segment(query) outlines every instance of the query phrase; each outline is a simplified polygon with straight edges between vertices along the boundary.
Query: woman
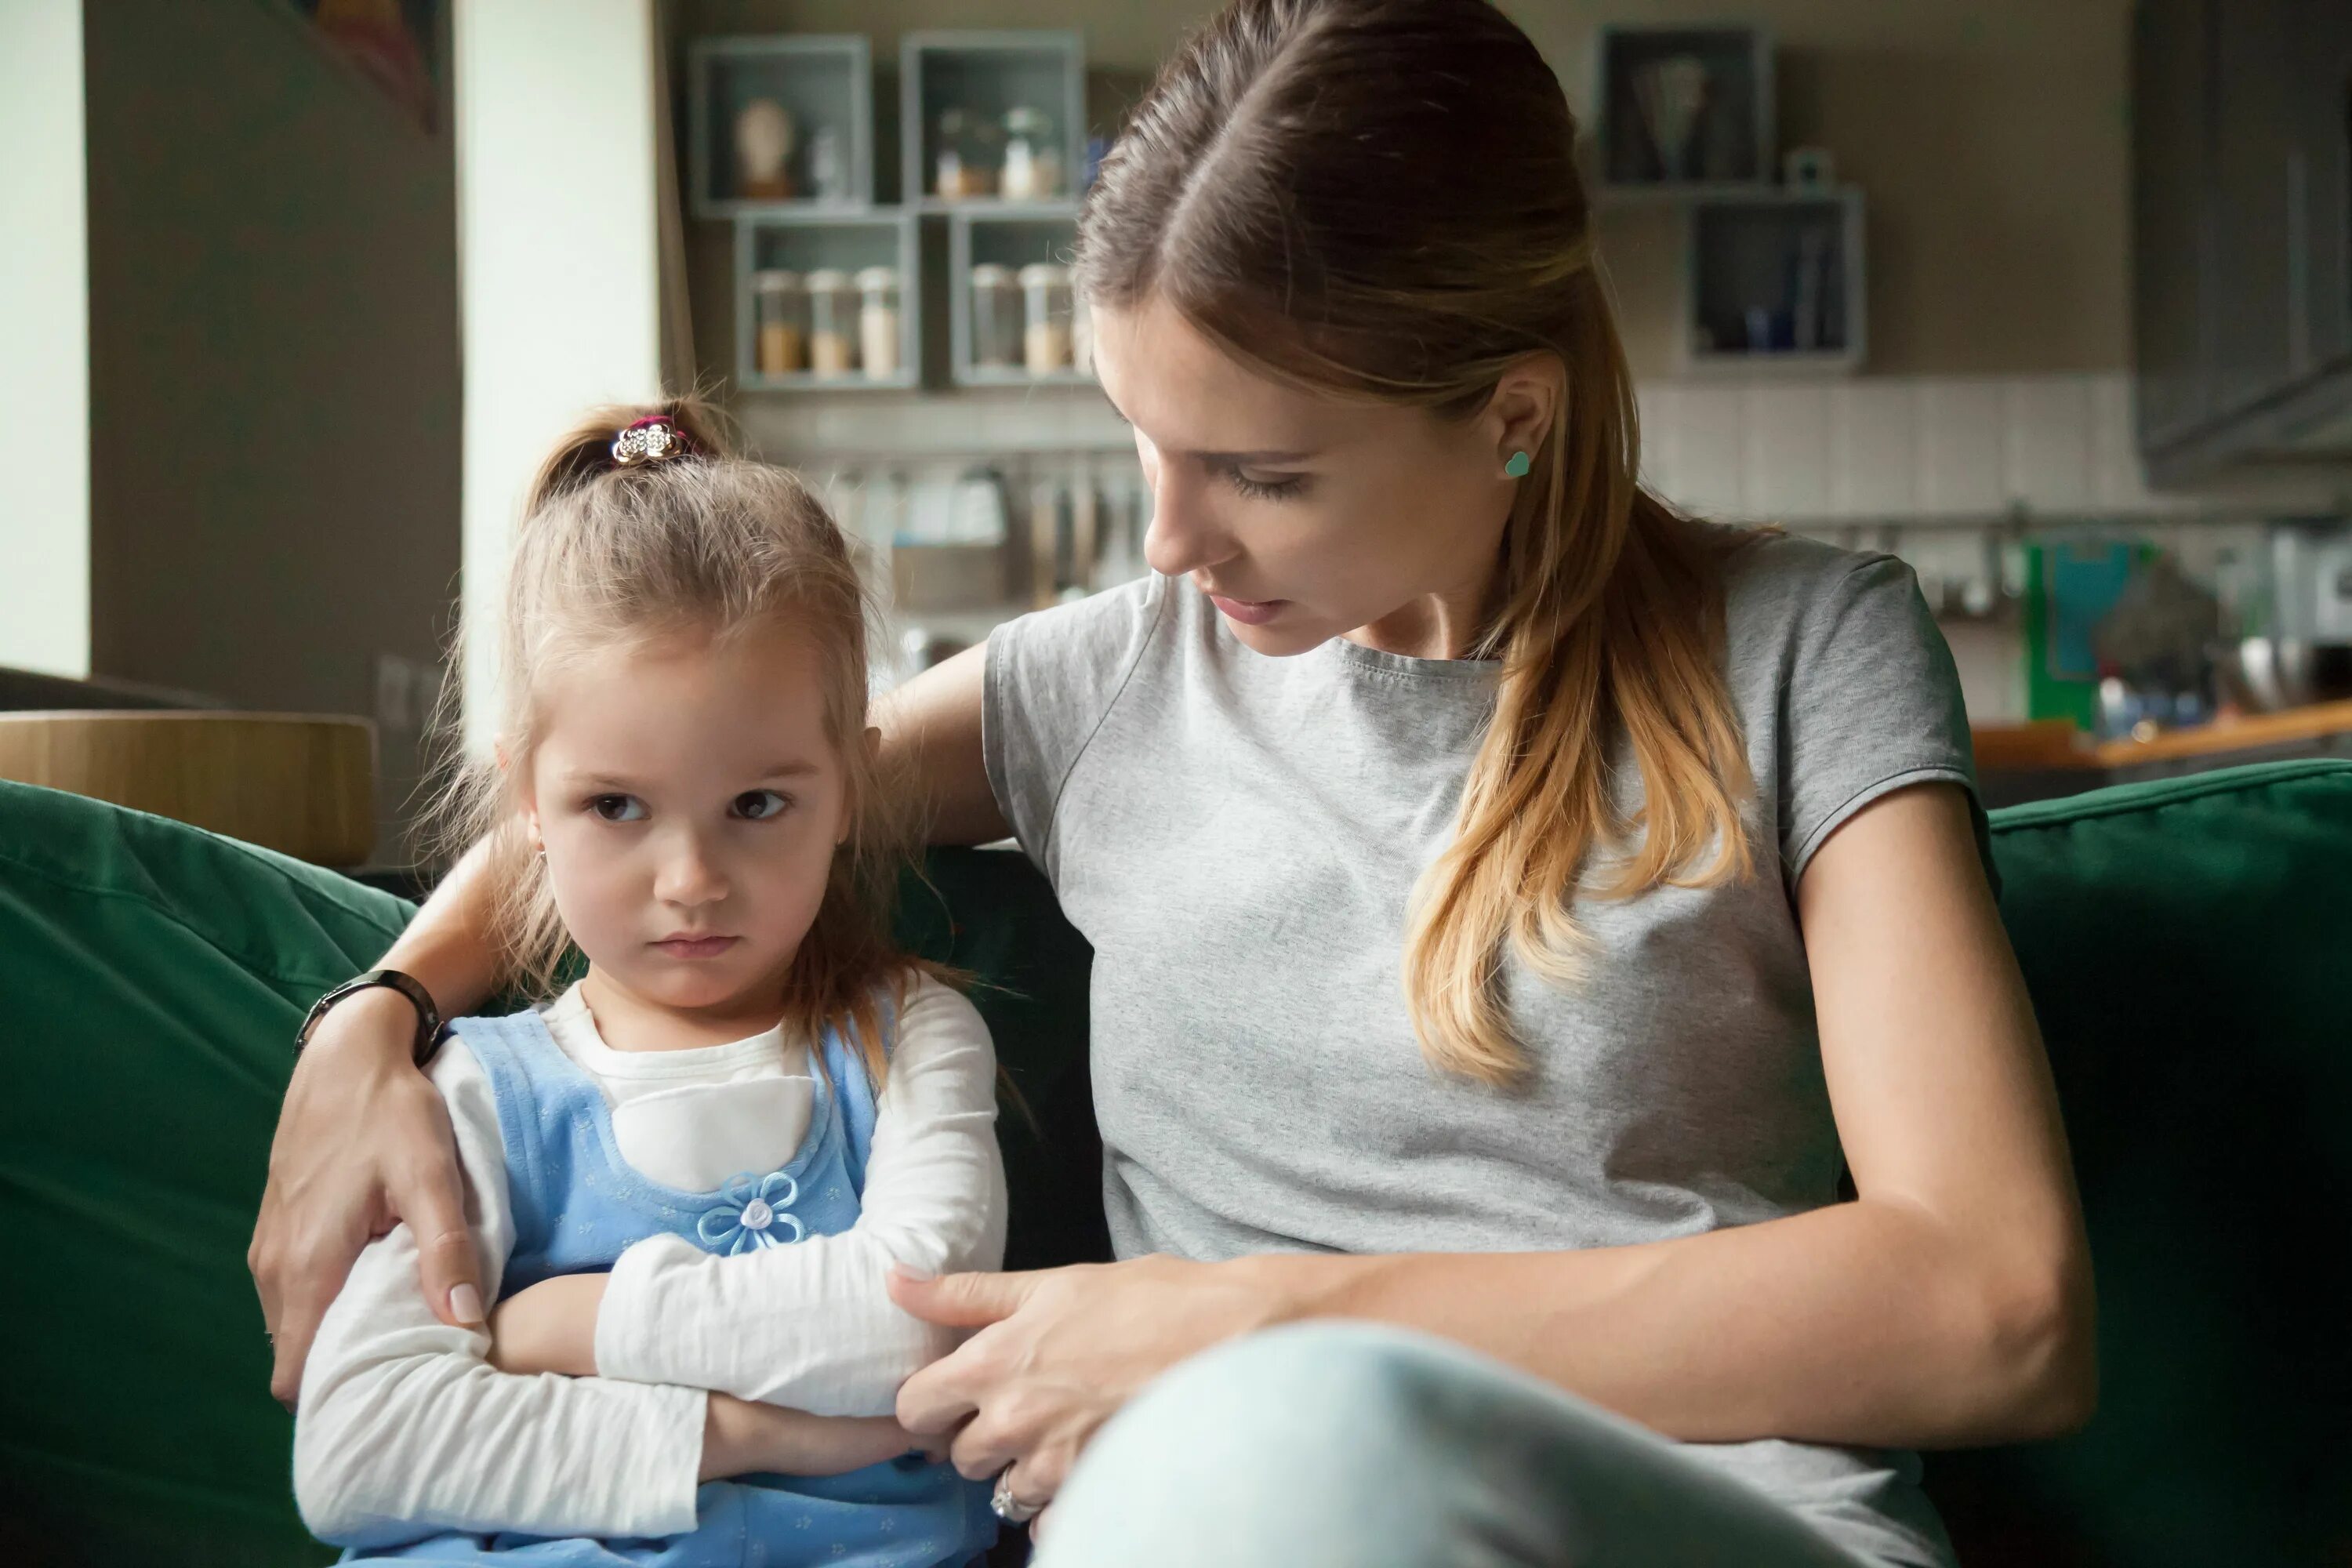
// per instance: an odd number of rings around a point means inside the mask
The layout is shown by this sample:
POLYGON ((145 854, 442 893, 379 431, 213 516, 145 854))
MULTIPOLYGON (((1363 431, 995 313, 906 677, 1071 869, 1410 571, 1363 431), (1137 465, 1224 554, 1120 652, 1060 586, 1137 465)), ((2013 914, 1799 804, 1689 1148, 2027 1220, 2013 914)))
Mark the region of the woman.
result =
MULTIPOLYGON (((1092 1030, 1114 1266, 893 1284, 909 1311, 981 1332, 903 1387, 900 1419, 938 1431, 1016 1518, 1056 1501, 1044 1536, 1049 1562, 1942 1563, 1949 1555, 1906 1449, 2053 1435, 2080 1423, 2094 1399, 2089 1267, 2045 1059, 1994 905, 1955 671, 1907 571, 1891 559, 1686 521, 1637 486, 1633 395, 1595 263, 1559 82, 1523 35, 1479 0, 1238 0, 1169 63, 1087 197, 1080 248, 1103 388, 1129 422, 1156 500, 1147 583, 1022 620, 904 689, 884 734, 928 794, 941 843, 1017 836, 1097 951, 1092 1030)), ((438 1108, 406 1060, 408 1003, 373 990, 330 1013, 289 1092, 253 1257, 286 1387, 352 1252, 395 1214, 416 1226, 436 1310, 464 1312, 470 1259, 438 1108)), ((389 954, 447 1007, 474 1003, 490 979, 462 871, 389 954)))

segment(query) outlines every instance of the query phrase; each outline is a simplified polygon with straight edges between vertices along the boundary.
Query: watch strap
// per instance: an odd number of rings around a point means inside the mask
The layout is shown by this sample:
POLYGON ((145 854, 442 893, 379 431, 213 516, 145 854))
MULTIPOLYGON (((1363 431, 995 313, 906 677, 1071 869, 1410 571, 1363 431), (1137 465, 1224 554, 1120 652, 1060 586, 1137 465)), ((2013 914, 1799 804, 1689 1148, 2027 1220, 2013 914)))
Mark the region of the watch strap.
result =
POLYGON ((412 976, 394 969, 375 969, 362 973, 331 989, 314 1003, 298 1029, 294 1047, 298 1058, 320 1019, 336 1004, 359 992, 378 987, 394 990, 410 1001, 418 1014, 417 1031, 412 1046, 412 1059, 420 1069, 428 1064, 449 1032, 428 990, 412 976))

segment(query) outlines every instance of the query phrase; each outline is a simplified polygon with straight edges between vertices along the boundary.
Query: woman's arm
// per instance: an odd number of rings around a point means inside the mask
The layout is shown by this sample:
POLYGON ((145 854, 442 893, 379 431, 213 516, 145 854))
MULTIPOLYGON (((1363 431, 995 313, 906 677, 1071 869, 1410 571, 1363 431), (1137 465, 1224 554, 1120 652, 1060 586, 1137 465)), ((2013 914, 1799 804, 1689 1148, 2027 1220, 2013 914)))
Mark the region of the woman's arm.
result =
POLYGON ((1979 864, 1965 796, 1950 784, 1895 792, 1858 813, 1816 853, 1798 889, 1830 1094, 1860 1198, 1801 1215, 1654 1244, 1574 1252, 1365 1258, 1266 1257, 1204 1266, 1156 1258, 1092 1269, 898 1285, 900 1302, 936 1321, 984 1329, 968 1345, 908 1382, 898 1408, 910 1429, 934 1432, 978 1411, 954 1447, 959 1466, 978 1476, 1023 1458, 1016 1493, 1048 1498, 1092 1429, 1159 1371, 1203 1345, 1286 1319, 1351 1315, 1421 1328, 1488 1352, 1674 1436, 1706 1442, 1776 1437, 1863 1445, 1942 1446, 2048 1436, 2081 1424, 2095 1403, 2091 1271, 2053 1090, 2023 984, 1979 864))
MULTIPOLYGON (((481 1322, 483 1295, 466 1225, 446 1114, 409 1058, 415 1017, 407 1002, 386 991, 346 999, 322 1019, 292 1077, 280 1115, 248 1259, 274 1343, 272 1392, 291 1405, 319 1323, 362 1247, 404 1219, 420 1239, 419 1282, 436 1317, 453 1328, 481 1322)), ((980 741, 984 650, 976 647, 909 681, 877 710, 886 766, 920 805, 935 843, 982 843, 1008 832, 990 792, 980 741)), ((478 848, 461 859, 380 962, 424 983, 446 1018, 481 1005, 497 982, 478 848)))
MULTIPOLYGON (((410 1062, 417 1016, 409 1002, 387 990, 369 990, 345 1000, 323 1016, 294 1068, 271 1149, 268 1180, 247 1258, 275 1348, 271 1391, 290 1405, 320 1319, 342 1286, 362 1247, 399 1222, 407 1222, 419 1248, 418 1281, 436 1318, 453 1328, 481 1323, 485 1296, 467 1222, 447 1115, 428 1081, 410 1062)), ((424 983, 446 1018, 479 1006, 494 984, 477 850, 460 861, 380 962, 424 983)))
POLYGON ((501 1365, 695 1386, 831 1415, 889 1415, 904 1379, 952 1347, 956 1336, 908 1314, 890 1300, 885 1284, 893 1267, 930 1274, 999 1268, 1006 1235, 1004 1180, 995 1137, 995 1063, 987 1028, 968 999, 928 978, 912 989, 903 1010, 877 1123, 859 1218, 849 1231, 730 1258, 717 1258, 673 1237, 656 1237, 629 1247, 610 1274, 545 1281, 501 1304, 496 1330, 501 1365))
POLYGON ((982 741, 986 647, 971 647, 910 679, 877 703, 874 719, 883 736, 883 759, 889 773, 908 794, 926 826, 927 842, 947 845, 978 845, 1006 837, 1011 831, 993 795, 986 772, 982 741))

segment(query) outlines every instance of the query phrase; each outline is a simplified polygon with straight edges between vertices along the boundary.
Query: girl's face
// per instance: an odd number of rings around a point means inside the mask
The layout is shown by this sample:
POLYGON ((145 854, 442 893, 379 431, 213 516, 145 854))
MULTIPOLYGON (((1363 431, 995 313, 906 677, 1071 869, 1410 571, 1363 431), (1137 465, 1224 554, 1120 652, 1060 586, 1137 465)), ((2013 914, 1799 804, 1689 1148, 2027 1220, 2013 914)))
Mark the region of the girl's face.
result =
POLYGON ((1393 651, 1443 658, 1460 654, 1473 637, 1517 489, 1503 467, 1514 449, 1534 452, 1549 423, 1553 382, 1538 364, 1508 372, 1486 408, 1469 420, 1445 420, 1420 407, 1338 401, 1284 386, 1243 365, 1153 295, 1131 310, 1095 310, 1097 374, 1116 409, 1133 426, 1138 454, 1156 503, 1144 552, 1154 571, 1191 578, 1250 647, 1273 656, 1300 653, 1339 635, 1393 651))
POLYGON ((602 983, 634 1002, 716 1018, 772 1016, 781 1006, 782 976, 819 910, 835 850, 851 822, 844 766, 823 725, 823 674, 817 651, 788 629, 768 628, 722 645, 688 637, 601 652, 566 668, 541 693, 541 738, 531 757, 526 806, 564 924, 602 983))

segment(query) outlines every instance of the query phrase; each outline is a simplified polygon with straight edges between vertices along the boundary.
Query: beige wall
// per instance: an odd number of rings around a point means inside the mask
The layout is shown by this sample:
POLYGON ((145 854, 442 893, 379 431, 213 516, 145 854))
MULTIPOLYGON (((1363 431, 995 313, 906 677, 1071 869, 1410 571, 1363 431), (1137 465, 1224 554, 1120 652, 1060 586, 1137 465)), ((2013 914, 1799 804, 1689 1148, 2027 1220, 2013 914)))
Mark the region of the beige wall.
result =
MULTIPOLYGON (((379 656, 431 664, 459 565, 459 387, 455 167, 448 129, 428 134, 276 4, 124 0, 86 7, 90 328, 92 659, 94 673, 208 692, 245 706, 376 715, 379 656)), ((382 733, 379 814, 388 826, 418 773, 414 734, 382 733)))
MULTIPOLYGON (((1592 29, 1601 21, 1757 19, 1778 37, 1781 143, 1821 142, 1835 153, 1841 175, 1867 190, 1872 371, 1894 374, 2114 371, 2128 366, 2127 0, 1654 0, 1639 5, 1573 0, 1503 0, 1562 75, 1574 106, 1587 104, 1592 29)), ((873 38, 877 62, 894 61, 900 32, 917 27, 1078 27, 1094 66, 1149 68, 1210 7, 1124 0, 677 0, 684 34, 777 30, 864 32, 873 38)), ((1675 214, 1621 207, 1605 213, 1600 229, 1638 374, 1673 374, 1672 328, 1683 263, 1675 214)), ((711 316, 709 283, 725 275, 721 258, 696 267, 698 315, 711 316)))

